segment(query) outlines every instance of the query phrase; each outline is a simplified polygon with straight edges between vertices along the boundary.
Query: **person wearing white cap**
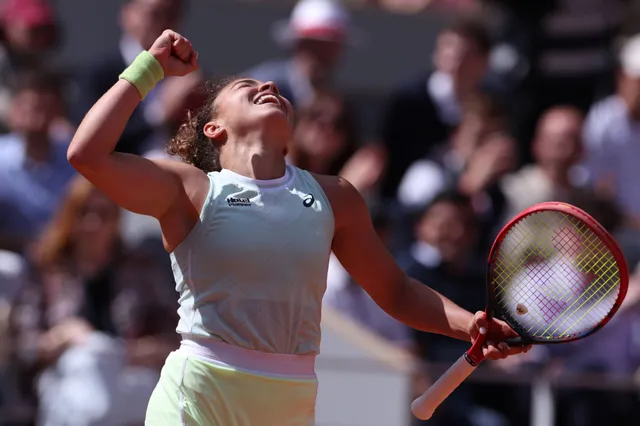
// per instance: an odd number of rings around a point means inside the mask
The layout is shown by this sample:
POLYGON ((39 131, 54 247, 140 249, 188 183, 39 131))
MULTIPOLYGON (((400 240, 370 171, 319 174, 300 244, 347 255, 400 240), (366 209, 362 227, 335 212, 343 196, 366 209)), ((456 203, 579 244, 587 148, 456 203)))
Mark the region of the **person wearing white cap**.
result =
POLYGON ((627 218, 627 225, 640 232, 640 186, 635 183, 640 177, 638 165, 640 164, 640 104, 640 33, 627 39, 620 50, 619 57, 619 67, 616 93, 593 105, 585 121, 584 136, 586 148, 586 165, 592 185, 600 192, 613 197, 627 218))
POLYGON ((258 65, 243 74, 261 81, 274 81, 286 97, 296 106, 310 102, 317 90, 330 85, 331 78, 345 45, 353 45, 357 43, 359 34, 350 26, 350 13, 338 0, 301 0, 294 8, 288 21, 276 22, 273 27, 273 36, 280 46, 291 49, 292 53, 289 59, 268 61, 258 65))

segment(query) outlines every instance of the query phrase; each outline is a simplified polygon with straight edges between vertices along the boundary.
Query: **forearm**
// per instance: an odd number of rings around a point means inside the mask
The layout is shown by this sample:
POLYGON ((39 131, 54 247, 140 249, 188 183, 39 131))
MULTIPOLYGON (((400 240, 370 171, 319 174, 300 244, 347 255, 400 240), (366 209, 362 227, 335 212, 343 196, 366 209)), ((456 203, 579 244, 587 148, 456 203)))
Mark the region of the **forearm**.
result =
POLYGON ((472 340, 468 328, 473 318, 473 314, 457 305, 436 291, 414 279, 407 277, 398 294, 396 301, 395 317, 410 327, 423 331, 444 335, 461 340, 468 341, 472 340))
POLYGON ((68 149, 69 160, 73 163, 86 163, 104 158, 113 152, 132 114, 140 102, 141 97, 137 89, 130 83, 124 80, 120 80, 99 99, 90 110, 82 121, 68 149))

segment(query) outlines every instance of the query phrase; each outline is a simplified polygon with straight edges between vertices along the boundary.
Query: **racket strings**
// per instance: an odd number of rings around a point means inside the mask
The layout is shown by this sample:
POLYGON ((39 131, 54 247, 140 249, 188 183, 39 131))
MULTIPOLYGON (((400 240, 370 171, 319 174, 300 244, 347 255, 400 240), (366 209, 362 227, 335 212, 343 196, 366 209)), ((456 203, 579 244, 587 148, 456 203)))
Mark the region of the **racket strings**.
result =
POLYGON ((502 312, 520 327, 520 331, 528 336, 539 340, 558 341, 567 340, 589 332, 607 316, 616 303, 620 282, 620 271, 613 255, 608 248, 590 228, 572 216, 557 211, 546 211, 533 214, 524 218, 510 229, 502 242, 492 270, 495 301, 502 312))
MULTIPOLYGON (((551 319, 556 318, 553 322, 547 326, 543 333, 548 333, 557 322, 560 322, 559 326, 556 326, 553 332, 557 333, 562 326, 566 324, 571 314, 574 314, 579 311, 579 308, 583 307, 585 303, 592 299, 594 295, 597 295, 597 290, 602 290, 589 286, 582 304, 580 298, 577 298, 573 301, 572 305, 567 307, 565 302, 571 302, 567 299, 567 295, 573 291, 575 292, 574 285, 569 285, 564 293, 560 293, 561 290, 557 288, 547 289, 547 295, 551 297, 550 303, 544 304, 542 306, 545 311, 545 318, 548 322, 551 319), (554 314, 560 309, 565 309, 569 311, 562 319, 554 314), (578 309, 572 309, 579 302, 578 309), (552 312, 551 318, 548 317, 551 310, 552 312)), ((541 275, 540 272, 541 268, 537 267, 538 271, 533 271, 535 276, 537 272, 538 278, 549 279, 549 272, 543 270, 541 275)), ((565 246, 576 246, 575 236, 572 241, 564 241, 565 246)), ((594 256, 593 249, 593 245, 591 245, 591 253, 587 253, 591 256, 594 256)), ((564 264, 562 268, 566 269, 568 265, 564 264)), ((582 319, 586 316, 583 312, 582 319)), ((538 296, 538 301, 540 301, 540 296, 538 296)), ((591 241, 587 241, 588 244, 591 241)))
MULTIPOLYGON (((593 304, 588 311, 581 309, 603 289, 604 285, 600 285, 597 289, 595 286, 588 286, 581 299, 578 288, 578 297, 571 298, 574 300, 567 299, 576 293, 575 281, 566 286, 564 293, 556 286, 548 291, 546 300, 537 295, 537 301, 541 303, 545 320, 551 322, 540 334, 556 334, 568 325, 571 329, 581 320, 585 319, 597 323, 607 312, 602 313, 594 318, 587 318, 592 311, 601 305, 597 304, 593 304), (582 315, 571 323, 571 317, 575 315, 582 311, 582 315), (561 309, 567 311, 561 316, 557 314, 561 309), (571 305, 567 306, 570 301, 571 305)), ((594 248, 593 240, 598 240, 594 235, 586 235, 587 239, 586 249, 588 256, 595 256, 602 261, 602 253, 594 253, 594 248)), ((575 236, 563 241, 564 246, 572 248, 580 245, 578 241, 577 243, 575 236)), ((534 271, 534 277, 537 273, 537 278, 545 279, 549 282, 549 271, 538 271, 534 271)), ((557 271, 566 275, 567 263, 561 266, 564 271, 557 271)), ((585 269, 582 261, 578 261, 578 267, 584 271, 585 269)), ((584 237, 583 229, 578 228, 578 229, 584 237)), ((600 250, 605 245, 601 244, 600 250)), ((601 261, 599 266, 603 266, 601 261)))

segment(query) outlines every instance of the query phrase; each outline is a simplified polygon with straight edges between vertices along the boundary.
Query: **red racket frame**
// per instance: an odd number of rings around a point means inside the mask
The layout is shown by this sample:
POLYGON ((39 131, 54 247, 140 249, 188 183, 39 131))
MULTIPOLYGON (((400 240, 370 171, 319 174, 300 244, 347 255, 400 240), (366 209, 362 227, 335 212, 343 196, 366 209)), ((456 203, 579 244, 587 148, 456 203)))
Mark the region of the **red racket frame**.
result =
MULTIPOLYGON (((541 342, 535 341, 519 341, 520 344, 551 344, 564 343, 581 339, 593 334, 606 325, 616 313, 624 300, 628 290, 629 274, 626 260, 621 250, 609 232, 597 221, 586 212, 570 204, 559 202, 542 202, 534 205, 518 214, 505 225, 496 238, 489 253, 486 281, 486 292, 487 304, 485 310, 486 317, 489 321, 493 318, 495 309, 494 286, 491 278, 496 256, 503 240, 511 229, 524 218, 533 214, 548 211, 560 212, 576 218, 586 225, 605 245, 609 249, 618 265, 620 278, 620 290, 614 306, 605 318, 595 327, 587 333, 562 341, 541 342)), ((482 348, 486 341, 486 335, 479 335, 465 355, 466 359, 472 366, 476 366, 484 360, 482 348)))

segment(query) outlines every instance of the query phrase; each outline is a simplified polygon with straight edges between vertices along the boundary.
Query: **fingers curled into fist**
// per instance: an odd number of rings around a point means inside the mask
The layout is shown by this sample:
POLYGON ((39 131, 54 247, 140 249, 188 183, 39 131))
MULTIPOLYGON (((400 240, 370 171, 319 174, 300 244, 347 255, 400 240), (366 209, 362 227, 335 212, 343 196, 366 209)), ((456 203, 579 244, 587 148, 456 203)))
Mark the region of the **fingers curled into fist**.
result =
POLYGON ((191 43, 187 38, 172 30, 165 30, 160 37, 158 37, 149 51, 161 65, 166 76, 183 76, 195 71, 199 68, 198 61, 198 54, 194 49, 191 43))

